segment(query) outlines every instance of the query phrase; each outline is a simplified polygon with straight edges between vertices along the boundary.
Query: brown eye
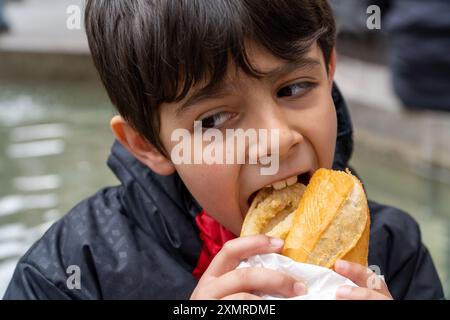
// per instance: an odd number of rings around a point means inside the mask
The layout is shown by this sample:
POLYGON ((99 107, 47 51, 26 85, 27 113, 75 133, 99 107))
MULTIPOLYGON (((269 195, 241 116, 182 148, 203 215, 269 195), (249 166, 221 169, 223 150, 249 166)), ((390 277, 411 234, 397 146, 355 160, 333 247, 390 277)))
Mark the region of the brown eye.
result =
POLYGON ((224 124, 227 120, 231 119, 234 115, 233 113, 229 112, 222 112, 218 113, 200 120, 202 124, 202 127, 207 129, 210 128, 217 128, 224 124))
POLYGON ((277 92, 277 96, 280 97, 285 97, 300 96, 302 95, 309 89, 313 86, 313 84, 308 82, 303 82, 301 83, 297 83, 284 87, 277 92))

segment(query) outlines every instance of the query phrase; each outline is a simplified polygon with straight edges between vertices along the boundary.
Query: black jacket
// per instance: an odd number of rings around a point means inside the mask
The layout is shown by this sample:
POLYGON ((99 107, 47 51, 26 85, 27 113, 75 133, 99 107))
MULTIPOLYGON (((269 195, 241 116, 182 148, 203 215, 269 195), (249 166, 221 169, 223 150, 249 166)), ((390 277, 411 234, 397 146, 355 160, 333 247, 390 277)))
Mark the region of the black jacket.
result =
MULTIPOLYGON (((113 145, 108 164, 122 183, 118 186, 105 188, 77 205, 66 215, 52 226, 29 250, 19 261, 4 298, 10 299, 188 299, 198 281, 190 274, 196 265, 202 245, 194 219, 201 209, 185 187, 177 173, 167 177, 157 175, 138 161, 117 142, 113 145), (68 289, 67 278, 72 275, 71 264, 80 267, 81 289, 68 289)), ((380 267, 392 294, 397 299, 438 299, 443 297, 441 284, 429 253, 422 243, 418 226, 412 218, 398 209, 370 202, 370 209, 372 218, 369 263, 380 267)), ((333 96, 338 116, 338 134, 334 167, 341 170, 347 166, 352 152, 352 126, 346 106, 338 91, 334 90, 333 96)))

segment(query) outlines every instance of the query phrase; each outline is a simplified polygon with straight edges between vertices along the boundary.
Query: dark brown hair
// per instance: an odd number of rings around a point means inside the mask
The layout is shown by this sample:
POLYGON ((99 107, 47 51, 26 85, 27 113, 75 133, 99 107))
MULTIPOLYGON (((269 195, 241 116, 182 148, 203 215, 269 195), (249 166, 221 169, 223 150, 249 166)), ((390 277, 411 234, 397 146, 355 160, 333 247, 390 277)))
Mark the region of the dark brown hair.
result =
POLYGON ((332 12, 326 0, 125 0, 87 0, 85 16, 86 31, 94 63, 112 102, 128 123, 162 152, 167 155, 159 139, 160 118, 159 107, 163 102, 176 102, 184 99, 193 86, 207 79, 207 87, 218 85, 226 73, 230 56, 235 66, 256 77, 262 75, 249 64, 245 50, 245 41, 250 39, 261 45, 274 55, 288 61, 299 59, 316 40, 320 44, 327 66, 335 41, 335 24, 332 12))

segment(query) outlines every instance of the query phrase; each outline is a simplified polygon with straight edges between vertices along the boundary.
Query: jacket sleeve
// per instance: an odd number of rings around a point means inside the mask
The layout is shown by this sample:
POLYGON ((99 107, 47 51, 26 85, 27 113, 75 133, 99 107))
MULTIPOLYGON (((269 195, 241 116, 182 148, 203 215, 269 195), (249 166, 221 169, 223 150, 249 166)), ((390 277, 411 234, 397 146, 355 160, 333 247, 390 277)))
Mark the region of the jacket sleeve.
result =
POLYGON ((444 295, 437 271, 436 270, 431 257, 426 247, 421 243, 416 253, 412 258, 410 269, 412 270, 411 282, 405 293, 404 299, 444 299, 444 295))
POLYGON ((72 298, 70 297, 42 274, 38 269, 25 262, 19 262, 16 268, 12 279, 7 289, 3 299, 8 300, 67 300, 72 298))
POLYGON ((77 231, 67 224, 68 218, 64 218, 51 226, 41 238, 37 240, 19 261, 8 286, 3 299, 12 300, 54 300, 77 299, 97 299, 98 290, 95 286, 96 282, 88 262, 92 260, 89 254, 82 246, 84 238, 77 236, 77 231))
POLYGON ((380 267, 390 291, 394 299, 403 299, 407 300, 424 299, 443 299, 444 297, 442 286, 438 274, 431 257, 430 253, 422 242, 420 230, 416 221, 407 214, 398 209, 377 204, 370 202, 372 221, 371 237, 369 257, 369 263, 380 267))

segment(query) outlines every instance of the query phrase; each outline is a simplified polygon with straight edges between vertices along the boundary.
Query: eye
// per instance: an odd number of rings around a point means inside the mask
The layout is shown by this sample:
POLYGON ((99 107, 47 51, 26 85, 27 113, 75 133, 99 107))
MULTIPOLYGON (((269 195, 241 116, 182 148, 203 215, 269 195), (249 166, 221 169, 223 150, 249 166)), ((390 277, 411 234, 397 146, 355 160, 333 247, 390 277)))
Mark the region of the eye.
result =
POLYGON ((202 127, 206 129, 211 128, 217 128, 221 127, 224 123, 235 116, 235 113, 227 112, 220 112, 210 116, 198 120, 202 122, 202 127))
POLYGON ((284 97, 301 96, 311 88, 315 85, 314 84, 309 82, 300 82, 302 83, 297 83, 284 87, 277 92, 277 96, 280 97, 284 97))

